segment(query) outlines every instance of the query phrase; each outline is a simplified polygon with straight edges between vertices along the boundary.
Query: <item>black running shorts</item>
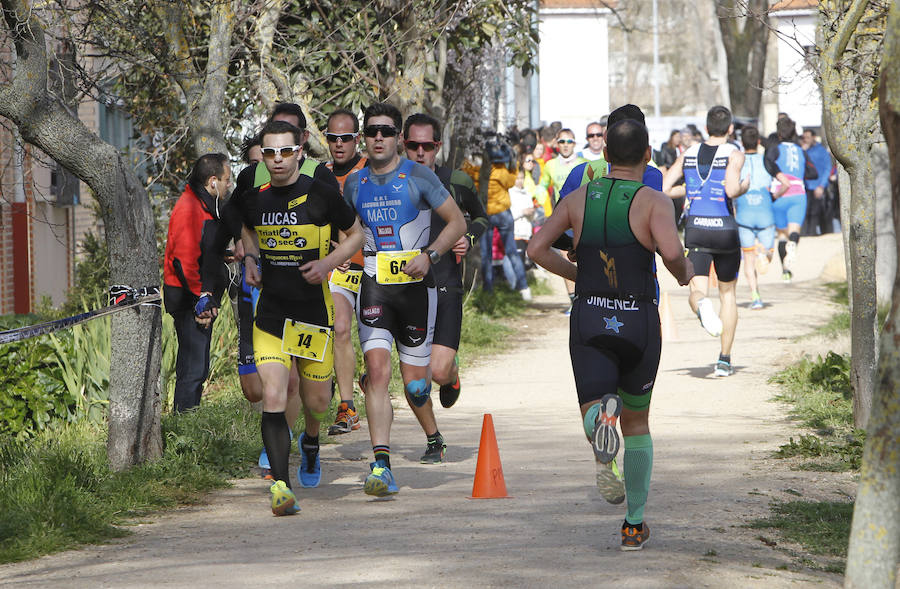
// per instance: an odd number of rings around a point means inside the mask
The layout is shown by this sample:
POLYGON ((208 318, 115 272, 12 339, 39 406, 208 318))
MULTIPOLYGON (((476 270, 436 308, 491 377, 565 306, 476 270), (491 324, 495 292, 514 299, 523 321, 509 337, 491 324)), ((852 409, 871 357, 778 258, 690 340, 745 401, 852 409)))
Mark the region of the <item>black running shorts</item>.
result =
POLYGON ((576 297, 570 318, 570 352, 579 404, 582 405, 600 400, 606 394, 617 393, 622 396, 625 407, 636 411, 648 408, 659 364, 661 348, 660 323, 657 305, 650 301, 619 300, 608 297, 588 295, 576 297))

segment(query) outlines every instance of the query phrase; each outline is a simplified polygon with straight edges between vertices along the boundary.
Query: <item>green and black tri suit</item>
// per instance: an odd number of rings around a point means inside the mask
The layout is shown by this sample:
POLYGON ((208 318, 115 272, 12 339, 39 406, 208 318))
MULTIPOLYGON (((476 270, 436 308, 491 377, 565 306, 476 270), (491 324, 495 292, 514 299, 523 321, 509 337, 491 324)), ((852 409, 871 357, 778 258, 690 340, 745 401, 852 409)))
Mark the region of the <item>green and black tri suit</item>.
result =
POLYGON ((648 406, 658 367, 661 347, 658 308, 658 291, 654 252, 648 251, 633 235, 629 221, 629 211, 635 195, 644 186, 641 182, 602 177, 589 182, 586 195, 583 226, 576 250, 578 265, 575 300, 570 319, 570 353, 579 401, 581 405, 598 400, 608 393, 619 393, 628 409, 641 410, 648 406))

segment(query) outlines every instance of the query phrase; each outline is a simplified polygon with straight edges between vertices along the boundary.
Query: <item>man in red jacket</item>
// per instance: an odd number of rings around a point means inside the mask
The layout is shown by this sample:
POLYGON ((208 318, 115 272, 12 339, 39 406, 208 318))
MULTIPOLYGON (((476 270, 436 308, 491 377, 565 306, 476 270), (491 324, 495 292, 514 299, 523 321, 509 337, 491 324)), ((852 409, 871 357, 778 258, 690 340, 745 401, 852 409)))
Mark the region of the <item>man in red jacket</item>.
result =
POLYGON ((164 264, 164 301, 166 310, 173 316, 178 344, 174 406, 176 413, 199 406, 203 385, 209 373, 209 354, 213 320, 228 281, 222 251, 216 251, 214 244, 219 222, 219 201, 227 196, 231 182, 231 174, 226 155, 217 153, 203 155, 196 161, 184 191, 173 208, 170 218, 164 264), (204 273, 201 281, 201 266, 212 270, 204 273))

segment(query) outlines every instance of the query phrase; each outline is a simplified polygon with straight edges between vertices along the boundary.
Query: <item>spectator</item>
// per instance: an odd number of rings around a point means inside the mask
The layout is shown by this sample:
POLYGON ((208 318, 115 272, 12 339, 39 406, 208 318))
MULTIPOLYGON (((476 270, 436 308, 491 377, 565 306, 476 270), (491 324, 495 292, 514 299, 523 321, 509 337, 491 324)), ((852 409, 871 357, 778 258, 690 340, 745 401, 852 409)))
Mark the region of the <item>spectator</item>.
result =
MULTIPOLYGON (((506 257, 510 258, 513 274, 510 278, 510 286, 519 292, 525 301, 531 301, 531 293, 527 283, 523 261, 516 255, 513 214, 509 211, 511 203, 509 189, 515 185, 517 174, 513 171, 514 165, 510 148, 502 143, 494 143, 487 148, 492 164, 488 189, 488 200, 486 209, 491 227, 498 229, 506 257)), ((485 291, 491 292, 493 288, 492 248, 493 230, 489 229, 481 236, 481 245, 482 271, 485 291)))
POLYGON ((184 191, 174 206, 170 217, 164 262, 164 299, 166 310, 174 319, 178 348, 176 360, 176 382, 174 396, 174 410, 178 413, 200 405, 203 384, 208 377, 210 344, 213 322, 228 280, 222 251, 214 246, 219 228, 219 201, 226 197, 231 183, 231 173, 225 154, 211 153, 200 157, 195 163, 184 191), (201 265, 204 270, 201 281, 201 265))
POLYGON ((583 150, 578 153, 578 156, 588 161, 593 161, 603 159, 605 125, 601 122, 592 122, 586 126, 586 134, 587 144, 583 150))
POLYGON ((826 200, 826 195, 832 163, 831 155, 826 147, 817 141, 816 132, 812 129, 805 129, 801 138, 801 146, 804 150, 808 161, 814 166, 818 176, 816 179, 804 179, 805 187, 807 194, 807 214, 801 235, 815 235, 828 233, 832 230, 830 216, 826 200))
POLYGON ((660 169, 664 174, 675 161, 680 153, 679 148, 682 142, 682 136, 680 131, 676 129, 671 131, 669 139, 661 145, 659 152, 659 157, 656 162, 660 169))

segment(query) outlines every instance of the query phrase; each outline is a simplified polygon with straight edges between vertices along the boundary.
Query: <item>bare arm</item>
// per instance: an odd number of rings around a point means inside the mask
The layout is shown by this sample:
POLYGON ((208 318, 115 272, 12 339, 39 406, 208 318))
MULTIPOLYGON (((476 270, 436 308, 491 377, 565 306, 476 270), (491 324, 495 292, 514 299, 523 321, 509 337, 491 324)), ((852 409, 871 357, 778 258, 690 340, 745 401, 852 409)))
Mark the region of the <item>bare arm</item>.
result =
POLYGON ((784 173, 779 171, 774 178, 780 183, 779 187, 773 195, 773 198, 777 199, 784 195, 788 191, 790 187, 790 183, 787 177, 784 173))
POLYGON ((527 250, 527 255, 536 263, 551 272, 570 280, 575 281, 577 277, 577 267, 572 263, 558 254, 551 246, 556 239, 572 226, 568 209, 571 203, 577 200, 581 203, 587 187, 581 187, 559 202, 555 210, 542 227, 530 240, 527 250))
POLYGON ((660 193, 654 191, 654 201, 651 206, 649 222, 651 237, 666 267, 681 285, 687 284, 694 275, 693 265, 684 254, 684 249, 677 233, 677 227, 673 219, 670 202, 660 193))
POLYGON ((683 184, 675 188, 675 183, 683 177, 683 155, 679 155, 677 159, 667 171, 664 176, 663 187, 663 192, 672 199, 684 196, 687 192, 683 184))
MULTIPOLYGON (((245 257, 252 256, 257 262, 259 259, 259 254, 258 237, 255 230, 251 229, 244 225, 241 230, 241 241, 244 247, 245 257)), ((251 286, 259 287, 261 284, 261 271, 254 262, 250 264, 245 264, 245 274, 246 282, 251 286)))
MULTIPOLYGON (((452 198, 447 198, 441 205, 433 210, 445 221, 446 225, 431 244, 426 248, 437 252, 442 255, 448 252, 464 234, 466 230, 466 224, 464 216, 452 198)), ((431 262, 427 254, 423 252, 408 263, 403 270, 408 275, 417 278, 422 277, 430 270, 431 262)))
POLYGON ((727 196, 731 198, 736 198, 745 193, 749 187, 749 179, 742 183, 740 177, 740 173, 744 163, 745 157, 743 152, 736 150, 730 154, 728 163, 726 168, 724 185, 727 196))

